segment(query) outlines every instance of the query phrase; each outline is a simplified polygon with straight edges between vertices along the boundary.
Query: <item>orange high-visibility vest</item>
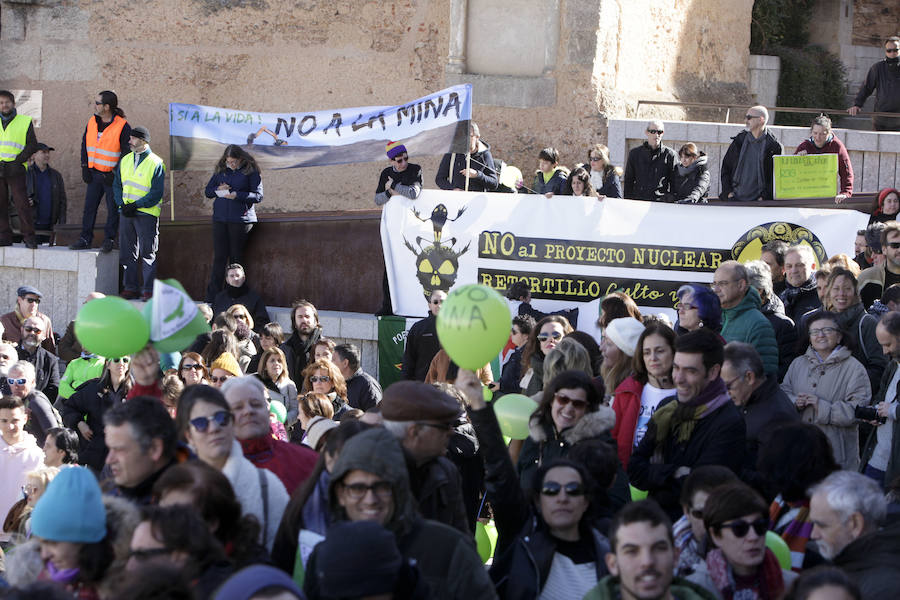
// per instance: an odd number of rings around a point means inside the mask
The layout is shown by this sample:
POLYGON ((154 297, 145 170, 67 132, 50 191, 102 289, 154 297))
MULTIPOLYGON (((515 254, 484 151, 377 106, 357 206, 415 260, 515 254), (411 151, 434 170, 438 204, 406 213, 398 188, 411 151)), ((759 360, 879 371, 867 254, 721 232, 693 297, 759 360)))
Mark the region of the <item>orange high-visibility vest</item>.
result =
POLYGON ((115 116, 112 122, 100 133, 97 126, 96 119, 92 116, 89 120, 85 137, 85 142, 88 159, 88 166, 102 172, 110 172, 116 167, 121 155, 120 139, 121 133, 126 123, 125 119, 120 116, 115 116))

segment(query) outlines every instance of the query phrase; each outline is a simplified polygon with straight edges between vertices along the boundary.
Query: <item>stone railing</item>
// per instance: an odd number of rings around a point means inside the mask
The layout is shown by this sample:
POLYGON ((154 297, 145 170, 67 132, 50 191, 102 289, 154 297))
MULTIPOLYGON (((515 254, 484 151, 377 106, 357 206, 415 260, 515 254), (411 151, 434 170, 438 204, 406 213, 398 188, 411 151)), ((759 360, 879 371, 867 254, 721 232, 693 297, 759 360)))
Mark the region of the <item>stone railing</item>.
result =
MULTIPOLYGON (((886 187, 896 187, 896 183, 900 178, 900 133, 835 129, 835 134, 847 147, 855 174, 854 191, 859 192, 873 192, 886 187)), ((708 155, 711 178, 710 196, 718 196, 720 185, 720 166, 732 138, 744 128, 737 124, 702 122, 683 122, 664 121, 665 133, 663 143, 677 151, 683 143, 692 142, 708 155)), ((628 152, 645 141, 646 119, 610 119, 608 130, 608 143, 612 162, 624 168, 628 152)), ((793 154, 797 146, 809 136, 809 127, 770 126, 770 131, 784 145, 786 154, 793 154)))

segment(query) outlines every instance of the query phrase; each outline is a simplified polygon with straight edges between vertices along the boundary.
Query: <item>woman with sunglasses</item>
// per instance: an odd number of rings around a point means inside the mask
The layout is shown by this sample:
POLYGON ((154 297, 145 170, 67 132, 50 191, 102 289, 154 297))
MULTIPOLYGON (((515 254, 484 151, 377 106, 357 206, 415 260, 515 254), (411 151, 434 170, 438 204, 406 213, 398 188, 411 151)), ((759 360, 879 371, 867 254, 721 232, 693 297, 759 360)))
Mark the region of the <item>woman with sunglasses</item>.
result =
POLYGON ((98 473, 102 470, 108 451, 105 441, 103 417, 107 410, 114 405, 125 401, 134 384, 134 380, 130 373, 131 359, 126 357, 107 359, 101 377, 88 381, 78 388, 68 399, 64 400, 60 411, 64 426, 77 431, 80 439, 78 454, 80 463, 89 467, 98 473))
POLYGON ((709 496, 703 510, 703 520, 707 533, 707 538, 712 548, 707 553, 705 561, 698 563, 697 570, 686 579, 707 589, 717 597, 726 599, 739 598, 774 600, 781 598, 786 588, 797 576, 790 571, 782 569, 774 553, 766 547, 766 534, 769 522, 767 505, 761 496, 752 488, 741 482, 735 482, 718 487, 709 496))
POLYGON ((178 368, 178 376, 186 386, 204 384, 208 384, 209 374, 205 364, 200 354, 193 352, 187 352, 182 355, 178 368))
POLYGON ((256 375, 263 383, 267 389, 270 401, 276 400, 282 403, 286 409, 286 418, 284 422, 285 428, 289 431, 298 417, 298 404, 296 384, 289 378, 287 365, 284 352, 276 347, 263 352, 261 358, 259 367, 256 375))
POLYGON ((522 355, 522 371, 525 373, 520 383, 523 390, 523 394, 531 396, 541 391, 543 387, 543 362, 547 354, 558 345, 562 338, 574 331, 567 318, 559 315, 552 315, 542 318, 532 330, 522 355))
MULTIPOLYGON (((549 459, 539 466, 528 486, 521 486, 503 439, 493 407, 483 401, 480 383, 471 371, 461 370, 456 384, 469 401, 469 415, 478 437, 485 462, 487 493, 490 497, 498 532, 498 541, 490 574, 500 598, 580 598, 608 573, 604 558, 610 547, 606 538, 591 525, 590 502, 593 484, 583 465, 563 458, 549 459)), ((558 393, 575 395, 592 387, 586 374, 571 371, 562 374, 555 380, 573 386, 560 389, 558 393)))
POLYGON ((260 542, 270 551, 283 513, 288 501, 288 495, 279 478, 269 470, 256 468, 243 454, 240 443, 236 440, 234 432, 234 417, 227 402, 220 391, 210 386, 194 386, 187 389, 179 400, 176 422, 179 437, 190 446, 201 461, 220 471, 228 478, 245 514, 253 514, 261 525, 260 542))
POLYGON ((339 369, 329 360, 319 359, 307 366, 303 371, 303 393, 313 392, 326 395, 332 403, 334 410, 333 420, 340 421, 342 416, 350 409, 347 398, 347 392, 346 383, 339 369))
POLYGON ((623 175, 623 168, 611 164, 608 147, 602 144, 596 144, 589 149, 589 158, 588 169, 593 187, 597 192, 601 200, 607 197, 614 198, 622 198, 622 188, 621 179, 623 175))
POLYGON ((848 343, 852 343, 850 336, 840 325, 839 315, 821 310, 808 319, 808 346, 805 353, 792 362, 782 383, 781 387, 797 408, 804 422, 815 424, 823 431, 830 441, 835 459, 842 469, 858 470, 860 456, 858 428, 855 412, 856 406, 868 406, 872 393, 865 367, 852 356, 848 343))

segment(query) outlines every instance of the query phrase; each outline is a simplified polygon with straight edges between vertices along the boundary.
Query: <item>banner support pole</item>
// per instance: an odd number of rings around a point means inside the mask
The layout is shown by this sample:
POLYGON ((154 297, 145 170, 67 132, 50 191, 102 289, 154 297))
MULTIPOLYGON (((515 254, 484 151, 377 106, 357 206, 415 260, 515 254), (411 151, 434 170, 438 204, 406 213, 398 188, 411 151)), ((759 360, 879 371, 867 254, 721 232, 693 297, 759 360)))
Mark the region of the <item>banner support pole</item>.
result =
POLYGON ((174 171, 170 169, 170 221, 175 221, 174 200, 174 171))
POLYGON ((467 127, 468 136, 467 137, 466 167, 465 184, 465 191, 468 192, 469 190, 469 184, 470 178, 469 173, 471 157, 471 146, 470 142, 471 138, 471 121, 469 121, 469 125, 467 127))

